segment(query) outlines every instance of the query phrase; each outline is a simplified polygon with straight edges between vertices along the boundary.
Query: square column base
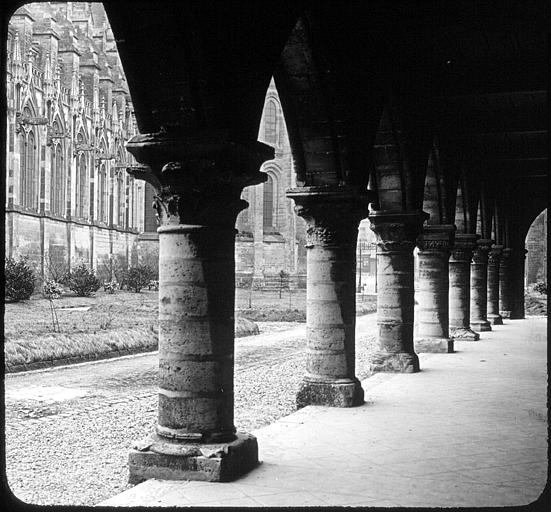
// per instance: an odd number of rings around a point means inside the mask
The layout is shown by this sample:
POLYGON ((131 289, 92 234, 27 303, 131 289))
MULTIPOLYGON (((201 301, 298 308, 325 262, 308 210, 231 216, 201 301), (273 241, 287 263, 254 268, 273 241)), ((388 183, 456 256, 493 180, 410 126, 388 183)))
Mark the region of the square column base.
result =
POLYGON ((414 340, 414 344, 416 353, 454 353, 454 343, 452 338, 422 338, 414 340))
POLYGON ((377 352, 371 359, 370 370, 372 373, 381 372, 412 373, 420 371, 419 360, 417 354, 413 353, 400 352, 396 353, 382 352, 377 352))
POLYGON ((217 482, 226 482, 234 480, 246 473, 258 465, 258 450, 257 439, 252 435, 245 433, 237 433, 234 441, 223 443, 201 443, 173 441, 154 434, 150 435, 131 450, 129 456, 129 483, 134 485, 152 478, 164 480, 195 480, 217 482))
POLYGON ((453 339, 458 340, 473 341, 477 341, 481 338, 478 333, 469 328, 459 327, 461 328, 450 328, 450 335, 453 339))
POLYGON ((487 317, 489 322, 493 325, 503 325, 503 320, 500 314, 488 314, 487 317))
POLYGON ((476 320, 470 322, 470 328, 474 330, 479 332, 490 331, 492 330, 490 322, 486 320, 476 320))
POLYGON ((301 383, 296 399, 297 409, 310 405, 321 405, 333 407, 352 407, 364 404, 364 392, 359 381, 355 379, 347 382, 342 382, 338 381, 334 382, 313 381, 305 379, 301 383))

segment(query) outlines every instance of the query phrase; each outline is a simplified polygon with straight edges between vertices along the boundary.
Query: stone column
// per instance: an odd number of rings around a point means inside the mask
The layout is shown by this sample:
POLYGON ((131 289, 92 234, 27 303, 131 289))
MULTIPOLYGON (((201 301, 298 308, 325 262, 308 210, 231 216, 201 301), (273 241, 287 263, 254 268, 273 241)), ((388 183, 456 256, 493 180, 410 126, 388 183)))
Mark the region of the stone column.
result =
POLYGON ((470 327, 470 278, 471 262, 478 235, 474 234, 456 233, 449 263, 449 316, 450 336, 456 340, 460 340, 475 341, 479 339, 479 334, 473 331, 470 327))
POLYGON ((510 318, 511 312, 513 308, 512 302, 513 300, 512 295, 513 291, 512 284, 512 262, 511 258, 512 248, 504 248, 501 255, 499 271, 499 312, 502 318, 510 318))
POLYGON ((455 229, 455 225, 428 225, 423 228, 417 244, 419 248, 418 257, 419 268, 418 279, 418 292, 415 297, 418 303, 417 314, 417 336, 415 340, 415 349, 417 353, 425 352, 450 353, 454 351, 453 340, 449 335, 449 264, 450 250, 453 245, 453 241, 455 229))
POLYGON ((429 216, 421 211, 402 211, 381 210, 370 212, 369 218, 371 226, 377 237, 377 285, 378 289, 377 302, 378 350, 372 358, 370 369, 374 372, 402 372, 407 373, 419 371, 419 360, 414 350, 413 335, 414 309, 414 267, 413 250, 424 221, 429 216))
POLYGON ((519 248, 515 248, 511 255, 511 281, 512 285, 511 290, 512 306, 510 318, 513 319, 521 319, 525 318, 524 291, 525 267, 525 262, 527 250, 523 247, 519 248))
POLYGON ((487 284, 488 288, 487 295, 487 317, 491 324, 496 325, 502 325, 503 323, 501 315, 499 313, 499 276, 500 262, 503 246, 499 245, 493 245, 489 253, 488 262, 488 271, 487 284))
POLYGON ((471 264, 471 317, 470 324, 472 329, 478 331, 491 331, 491 326, 487 319, 487 272, 488 254, 493 241, 488 239, 479 239, 473 254, 473 260, 471 264))
POLYGON ((157 190, 154 204, 159 222, 159 387, 158 422, 155 431, 136 445, 129 455, 130 484, 149 479, 228 481, 253 468, 258 462, 257 440, 252 435, 236 431, 234 424, 234 368, 235 220, 238 212, 248 205, 240 197, 243 186, 262 182, 263 176, 258 172, 260 156, 248 156, 246 149, 218 140, 187 142, 182 135, 163 132, 158 134, 137 135, 126 146, 139 162, 148 163, 146 167, 136 167, 128 171, 136 177, 149 181, 157 190))
POLYGON ((309 405, 325 405, 339 407, 349 407, 363 404, 364 391, 355 375, 355 298, 356 246, 359 222, 367 215, 367 197, 361 197, 352 188, 344 187, 319 186, 289 189, 286 195, 295 201, 297 214, 305 219, 307 227, 307 319, 306 372, 297 395, 297 408, 309 405))

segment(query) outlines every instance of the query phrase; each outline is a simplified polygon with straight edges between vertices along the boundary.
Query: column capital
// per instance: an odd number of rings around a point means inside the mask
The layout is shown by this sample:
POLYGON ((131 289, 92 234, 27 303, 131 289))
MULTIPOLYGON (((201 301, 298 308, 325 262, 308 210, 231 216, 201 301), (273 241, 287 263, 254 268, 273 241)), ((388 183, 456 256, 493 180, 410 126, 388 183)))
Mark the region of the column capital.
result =
POLYGON ((451 261, 458 262, 470 262, 477 244, 478 235, 469 233, 455 233, 454 246, 451 255, 451 261))
POLYGON ((295 212, 307 222, 307 246, 312 247, 316 245, 321 245, 325 246, 332 245, 344 246, 356 244, 358 225, 362 218, 366 218, 368 213, 368 195, 359 194, 356 189, 345 186, 313 186, 288 189, 286 195, 295 201, 295 212))
POLYGON ((455 225, 425 225, 417 239, 417 245, 422 252, 438 252, 449 253, 454 244, 455 225))
POLYGON ((389 251, 407 252, 412 251, 415 246, 418 235, 422 231, 424 221, 430 216, 421 210, 377 210, 369 212, 370 227, 377 237, 377 245, 380 250, 389 251))
POLYGON ((230 141, 224 132, 207 132, 191 137, 175 130, 163 130, 156 133, 136 135, 126 143, 126 147, 141 165, 129 167, 127 171, 136 178, 150 183, 157 191, 154 204, 160 225, 207 225, 234 226, 237 214, 249 205, 239 198, 245 186, 259 184, 266 180, 266 175, 258 170, 264 161, 273 157, 273 151, 263 144, 257 142, 247 146, 230 141))
POLYGON ((486 264, 488 260, 488 255, 492 245, 494 242, 490 239, 479 239, 476 243, 473 254, 473 263, 482 263, 486 264))
POLYGON ((501 245, 493 245, 490 249, 488 258, 488 263, 491 264, 496 264, 500 262, 502 256, 503 250, 503 246, 501 245))

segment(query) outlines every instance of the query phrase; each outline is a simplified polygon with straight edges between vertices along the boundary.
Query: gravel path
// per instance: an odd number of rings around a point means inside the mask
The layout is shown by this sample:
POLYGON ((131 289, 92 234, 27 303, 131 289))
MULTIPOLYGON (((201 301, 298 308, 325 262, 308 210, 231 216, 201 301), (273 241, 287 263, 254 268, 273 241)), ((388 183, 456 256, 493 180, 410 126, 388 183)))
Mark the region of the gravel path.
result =
MULTIPOLYGON (((133 441, 140 439, 153 430, 156 421, 157 407, 156 383, 157 355, 153 354, 74 368, 5 376, 6 420, 6 472, 9 485, 16 496, 27 503, 46 505, 93 505, 127 489, 127 461, 128 451, 133 441)), ((303 374, 305 362, 303 350, 305 334, 305 324, 272 325, 260 323, 261 335, 236 339, 235 396, 235 423, 239 430, 253 431, 295 411, 295 394, 303 374)), ((375 314, 357 318, 357 340, 356 347, 357 375, 361 380, 368 376, 366 369, 369 355, 374 349, 375 314)))

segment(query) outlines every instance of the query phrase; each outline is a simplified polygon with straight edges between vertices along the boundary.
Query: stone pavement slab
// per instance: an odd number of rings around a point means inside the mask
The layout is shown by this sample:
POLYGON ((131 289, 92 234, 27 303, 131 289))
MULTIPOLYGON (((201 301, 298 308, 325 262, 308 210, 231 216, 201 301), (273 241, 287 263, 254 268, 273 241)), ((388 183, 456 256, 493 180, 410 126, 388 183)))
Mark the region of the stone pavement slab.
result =
POLYGON ((508 322, 482 334, 478 342, 456 342, 456 354, 420 354, 422 372, 414 374, 377 374, 361 383, 367 395, 364 406, 347 409, 309 406, 253 433, 257 436, 262 464, 242 478, 230 483, 149 480, 99 504, 113 506, 271 506, 468 507, 525 505, 536 501, 546 486, 548 471, 547 417, 547 318, 530 318, 508 322))

